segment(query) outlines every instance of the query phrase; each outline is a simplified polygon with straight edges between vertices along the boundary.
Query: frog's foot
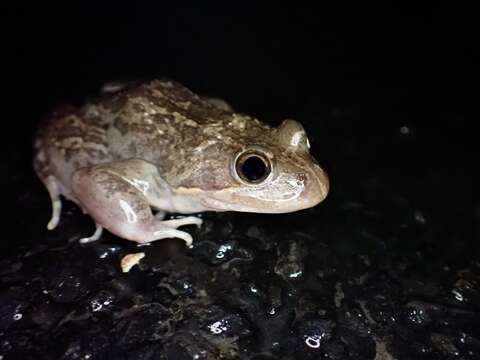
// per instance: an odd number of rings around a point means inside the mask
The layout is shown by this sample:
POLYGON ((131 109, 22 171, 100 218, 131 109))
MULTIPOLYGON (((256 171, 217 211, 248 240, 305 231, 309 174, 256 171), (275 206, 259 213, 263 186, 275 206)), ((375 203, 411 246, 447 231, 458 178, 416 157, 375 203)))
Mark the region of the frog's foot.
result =
POLYGON ((51 200, 52 208, 52 215, 50 220, 47 225, 47 230, 52 230, 56 228, 59 223, 62 205, 60 197, 60 194, 56 180, 51 176, 46 179, 45 184, 49 194, 51 200))
POLYGON ((178 227, 188 225, 195 225, 200 227, 203 221, 199 218, 192 216, 182 218, 159 221, 153 226, 159 229, 154 231, 155 240, 159 240, 165 238, 180 238, 186 242, 187 247, 191 248, 193 240, 190 234, 183 231, 177 230, 178 227))
POLYGON ((129 173, 133 172, 132 177, 146 179, 150 176, 159 176, 155 167, 149 163, 139 160, 126 160, 112 164, 105 164, 79 169, 72 176, 72 189, 75 197, 81 205, 94 219, 98 224, 120 237, 143 244, 167 238, 180 238, 190 247, 192 243, 192 237, 186 232, 176 229, 181 226, 193 224, 200 225, 201 219, 191 217, 169 220, 162 220, 163 214, 153 215, 149 199, 142 190, 136 187, 134 182, 129 180, 129 173))
POLYGON ((83 238, 79 240, 79 243, 83 244, 93 242, 99 240, 103 232, 103 227, 101 226, 97 223, 96 225, 96 229, 94 233, 91 236, 83 238))
MULTIPOLYGON (((129 223, 129 229, 123 235, 125 236, 119 235, 130 240, 138 242, 140 245, 167 238, 178 238, 186 242, 187 247, 192 247, 193 238, 189 233, 177 229, 178 227, 186 225, 195 225, 199 226, 202 222, 201 219, 194 217, 188 217, 179 219, 165 220, 159 220, 152 216, 150 220, 145 219, 145 221, 134 226, 129 223)), ((148 205, 148 211, 146 208, 143 214, 147 214, 147 211, 151 213, 148 205)), ((112 232, 116 232, 113 229, 112 232)))

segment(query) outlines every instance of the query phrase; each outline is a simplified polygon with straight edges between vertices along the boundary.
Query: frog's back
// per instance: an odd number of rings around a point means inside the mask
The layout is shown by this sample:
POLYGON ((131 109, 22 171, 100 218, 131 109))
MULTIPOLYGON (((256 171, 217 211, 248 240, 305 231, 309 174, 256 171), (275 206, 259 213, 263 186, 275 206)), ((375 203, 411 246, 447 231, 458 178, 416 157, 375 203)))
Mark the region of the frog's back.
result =
POLYGON ((201 133, 203 127, 214 122, 222 123, 223 119, 230 117, 231 113, 204 100, 176 82, 155 80, 148 82, 130 85, 113 93, 108 93, 86 103, 80 107, 65 106, 54 110, 39 127, 35 141, 34 169, 45 184, 52 177, 58 182, 63 194, 69 196, 70 180, 74 171, 82 167, 123 159, 138 158, 154 163, 161 169, 168 169, 182 154, 183 149, 205 137, 201 133))
POLYGON ((59 184, 62 193, 68 196, 71 174, 78 168, 94 164, 111 161, 111 156, 108 150, 107 130, 109 126, 108 119, 98 114, 96 106, 92 105, 87 107, 79 109, 69 106, 62 107, 54 110, 40 126, 37 132, 34 145, 35 154, 34 161, 34 168, 41 179, 45 182, 50 178, 54 178, 59 184))
POLYGON ((155 80, 136 86, 116 96, 116 101, 121 103, 121 110, 116 112, 108 129, 107 136, 109 143, 109 150, 114 158, 141 158, 157 165, 163 173, 185 156, 185 149, 192 149, 210 135, 205 133, 205 128, 217 125, 220 132, 224 123, 233 116, 231 112, 214 105, 195 94, 185 87, 173 81, 166 81, 155 80))

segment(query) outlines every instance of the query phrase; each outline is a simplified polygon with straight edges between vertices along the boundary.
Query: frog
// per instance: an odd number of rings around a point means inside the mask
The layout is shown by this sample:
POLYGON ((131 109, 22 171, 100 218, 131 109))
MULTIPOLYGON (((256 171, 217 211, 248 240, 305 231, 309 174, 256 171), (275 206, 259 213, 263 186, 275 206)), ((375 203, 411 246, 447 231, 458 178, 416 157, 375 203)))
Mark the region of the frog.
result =
POLYGON ((100 240, 104 229, 121 238, 143 245, 167 238, 178 238, 191 248, 193 239, 190 233, 178 228, 189 225, 202 226, 201 212, 289 213, 314 207, 325 199, 329 191, 329 177, 310 152, 310 144, 304 127, 296 120, 287 117, 277 126, 272 126, 254 116, 236 111, 225 100, 198 95, 189 88, 174 80, 158 78, 153 80, 135 81, 104 86, 103 90, 75 105, 64 105, 53 108, 40 123, 34 137, 33 169, 50 195, 52 213, 46 229, 52 230, 58 227, 62 210, 62 200, 70 200, 94 220, 95 228, 94 233, 79 240, 82 244, 100 240), (167 218, 167 214, 178 214, 173 218, 167 218))

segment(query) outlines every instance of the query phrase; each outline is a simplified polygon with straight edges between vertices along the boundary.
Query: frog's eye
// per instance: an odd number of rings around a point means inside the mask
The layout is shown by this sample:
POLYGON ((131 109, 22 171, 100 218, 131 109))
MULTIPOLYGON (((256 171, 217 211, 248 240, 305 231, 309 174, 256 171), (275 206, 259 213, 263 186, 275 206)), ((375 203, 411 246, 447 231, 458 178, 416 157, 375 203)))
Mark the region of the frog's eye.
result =
POLYGON ((240 179, 248 183, 253 184, 257 184, 262 182, 270 175, 271 171, 271 164, 269 160, 266 155, 258 151, 249 150, 239 155, 236 160, 234 168, 236 173, 240 179))

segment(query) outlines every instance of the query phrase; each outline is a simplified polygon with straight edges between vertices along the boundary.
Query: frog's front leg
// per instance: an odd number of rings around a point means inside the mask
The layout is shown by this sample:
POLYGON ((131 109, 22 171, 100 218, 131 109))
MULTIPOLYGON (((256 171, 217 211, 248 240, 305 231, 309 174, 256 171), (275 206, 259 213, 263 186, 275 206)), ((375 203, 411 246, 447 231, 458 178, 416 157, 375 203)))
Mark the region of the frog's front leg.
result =
POLYGON ((174 220, 162 220, 162 216, 153 216, 151 199, 155 197, 170 196, 170 190, 167 183, 160 177, 155 166, 145 161, 132 159, 82 168, 74 173, 72 179, 72 191, 81 206, 95 221, 98 226, 102 227, 123 238, 141 243, 146 243, 166 238, 179 238, 184 240, 187 246, 191 246, 192 238, 189 234, 183 231, 177 230, 178 227, 191 224, 200 225, 202 220, 194 217, 190 217, 174 220))

